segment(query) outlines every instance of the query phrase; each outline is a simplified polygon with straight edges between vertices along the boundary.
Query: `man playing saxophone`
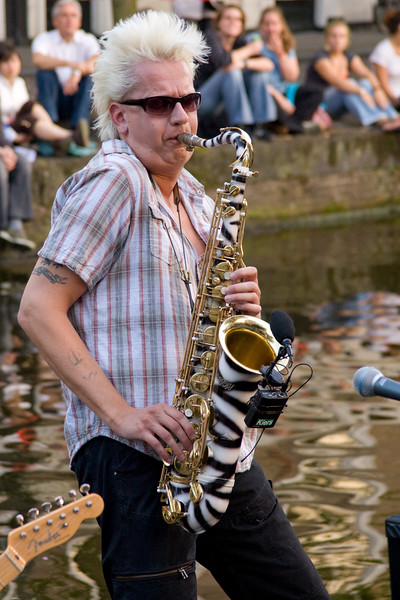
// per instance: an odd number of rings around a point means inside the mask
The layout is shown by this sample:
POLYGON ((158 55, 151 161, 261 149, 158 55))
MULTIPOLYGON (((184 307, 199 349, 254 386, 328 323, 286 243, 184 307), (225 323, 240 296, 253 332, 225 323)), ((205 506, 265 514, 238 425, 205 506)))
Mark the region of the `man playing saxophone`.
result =
MULTIPOLYGON (((183 132, 195 134, 200 97, 193 88, 194 63, 205 59, 208 50, 199 31, 170 13, 148 11, 121 22, 104 35, 102 51, 95 67, 93 97, 102 148, 85 168, 71 176, 57 192, 52 212, 52 226, 22 298, 18 321, 61 380, 67 407, 65 431, 73 471, 103 497, 106 506, 101 517, 103 573, 112 599, 116 600, 196 600, 195 560, 208 567, 230 598, 242 600, 260 598, 324 600, 329 597, 309 558, 304 552, 259 466, 249 457, 239 465, 229 506, 219 524, 198 536, 163 520, 157 490, 162 461, 170 461, 166 446, 182 461, 196 439, 193 426, 185 415, 171 405, 187 335, 199 267, 209 230, 214 201, 205 196, 203 187, 183 167, 192 155, 178 139, 183 132)), ((260 294, 255 267, 243 267, 233 272, 225 290, 225 301, 254 318, 260 316, 260 294)), ((249 430, 244 437, 240 457, 245 457, 252 449, 254 436, 249 430)))

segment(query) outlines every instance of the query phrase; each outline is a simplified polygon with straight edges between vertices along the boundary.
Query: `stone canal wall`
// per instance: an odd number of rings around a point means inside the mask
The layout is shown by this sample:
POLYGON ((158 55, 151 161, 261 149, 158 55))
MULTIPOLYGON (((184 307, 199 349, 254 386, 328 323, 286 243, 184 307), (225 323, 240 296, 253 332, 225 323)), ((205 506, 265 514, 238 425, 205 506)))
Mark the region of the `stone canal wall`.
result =
MULTIPOLYGON (((279 137, 269 143, 255 142, 253 169, 259 172, 258 177, 247 180, 246 195, 249 204, 248 226, 258 228, 286 228, 316 226, 330 222, 335 223, 355 218, 397 213, 400 208, 400 133, 385 134, 375 131, 344 126, 328 135, 279 137)), ((33 167, 33 185, 35 209, 35 221, 26 228, 38 244, 43 241, 49 226, 51 205, 57 188, 70 174, 83 166, 88 159, 68 158, 38 158, 33 167)), ((205 184, 208 193, 214 198, 216 188, 230 180, 231 170, 230 165, 236 156, 232 146, 223 146, 210 150, 196 149, 188 167, 195 176, 205 184)))

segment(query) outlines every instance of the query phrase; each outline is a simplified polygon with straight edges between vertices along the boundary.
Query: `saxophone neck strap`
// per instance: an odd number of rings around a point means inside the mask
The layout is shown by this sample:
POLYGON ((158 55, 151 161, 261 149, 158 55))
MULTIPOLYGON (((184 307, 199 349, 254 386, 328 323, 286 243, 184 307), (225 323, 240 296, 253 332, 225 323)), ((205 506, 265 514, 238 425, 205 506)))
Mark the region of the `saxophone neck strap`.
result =
MULTIPOLYGON (((182 246, 183 266, 182 265, 182 260, 179 259, 176 249, 172 240, 170 232, 168 227, 165 227, 173 251, 177 262, 180 266, 179 270, 180 272, 180 276, 185 285, 188 295, 191 310, 193 313, 194 302, 190 286, 191 280, 191 275, 188 268, 183 231, 182 226, 180 210, 180 205, 181 201, 178 183, 176 183, 173 189, 173 197, 175 206, 176 206, 178 218, 179 232, 182 246)), ((151 174, 149 171, 147 171, 154 190, 157 191, 158 187, 151 174)))
MULTIPOLYGON (((182 244, 182 248, 184 268, 180 268, 181 279, 182 279, 186 287, 188 293, 191 310, 193 313, 194 303, 190 286, 191 281, 191 277, 190 272, 188 268, 185 247, 182 227, 180 209, 180 204, 181 202, 178 184, 177 182, 174 187, 173 192, 174 203, 177 209, 180 236, 182 244)), ((173 246, 171 238, 170 239, 172 246, 173 246)), ((173 248, 176 256, 176 254, 174 247, 173 248)))

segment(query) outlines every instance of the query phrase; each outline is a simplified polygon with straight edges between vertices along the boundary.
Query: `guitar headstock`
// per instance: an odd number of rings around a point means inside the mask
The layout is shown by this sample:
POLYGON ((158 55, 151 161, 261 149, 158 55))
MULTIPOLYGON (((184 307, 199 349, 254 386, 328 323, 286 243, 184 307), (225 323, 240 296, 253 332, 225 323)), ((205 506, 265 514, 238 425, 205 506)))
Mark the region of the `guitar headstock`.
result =
MULTIPOLYGON (((69 540, 76 533, 83 519, 94 518, 102 513, 104 506, 103 499, 97 494, 88 494, 88 485, 80 490, 87 494, 81 498, 64 505, 62 498, 57 498, 60 508, 49 512, 50 503, 44 503, 43 507, 48 511, 43 516, 35 518, 31 521, 13 530, 8 536, 8 550, 12 550, 13 560, 17 562, 19 570, 22 570, 27 562, 44 552, 69 540)), ((40 512, 36 509, 31 509, 29 514, 34 517, 40 512)), ((75 492, 70 492, 71 496, 75 492)), ((22 518, 20 515, 20 523, 22 518)))

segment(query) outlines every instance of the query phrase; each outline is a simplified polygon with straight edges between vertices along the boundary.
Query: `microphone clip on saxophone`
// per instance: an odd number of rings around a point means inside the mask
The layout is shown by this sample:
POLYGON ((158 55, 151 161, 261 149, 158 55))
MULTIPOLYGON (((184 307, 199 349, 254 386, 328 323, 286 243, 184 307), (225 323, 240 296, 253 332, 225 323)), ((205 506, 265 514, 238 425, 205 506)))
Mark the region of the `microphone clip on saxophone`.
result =
POLYGON ((274 427, 280 415, 283 411, 289 397, 287 391, 291 383, 291 379, 294 369, 290 373, 289 370, 293 364, 293 358, 292 345, 295 335, 294 325, 292 320, 288 314, 280 310, 272 313, 270 319, 271 329, 274 336, 281 345, 274 360, 267 366, 260 366, 260 372, 263 377, 256 392, 250 399, 248 403, 249 408, 245 418, 245 423, 248 427, 265 429, 274 427), (282 360, 288 358, 286 368, 287 378, 285 379, 281 370, 277 367, 282 360))
POLYGON ((289 397, 286 391, 290 381, 291 373, 286 381, 280 370, 274 367, 284 358, 289 354, 286 347, 282 345, 279 350, 274 360, 267 366, 261 366, 260 371, 263 377, 256 392, 250 399, 248 404, 249 408, 245 418, 245 424, 251 428, 270 428, 274 427, 280 415, 285 407, 289 397))
MULTIPOLYGON (((256 392, 250 399, 248 404, 249 408, 245 418, 245 424, 251 428, 260 428, 264 429, 274 427, 280 415, 283 411, 289 397, 286 391, 290 381, 291 373, 286 381, 282 373, 275 367, 279 362, 289 354, 286 346, 282 345, 279 350, 274 360, 267 366, 261 366, 260 371, 263 377, 256 392)), ((289 358, 292 356, 290 352, 289 358)))

